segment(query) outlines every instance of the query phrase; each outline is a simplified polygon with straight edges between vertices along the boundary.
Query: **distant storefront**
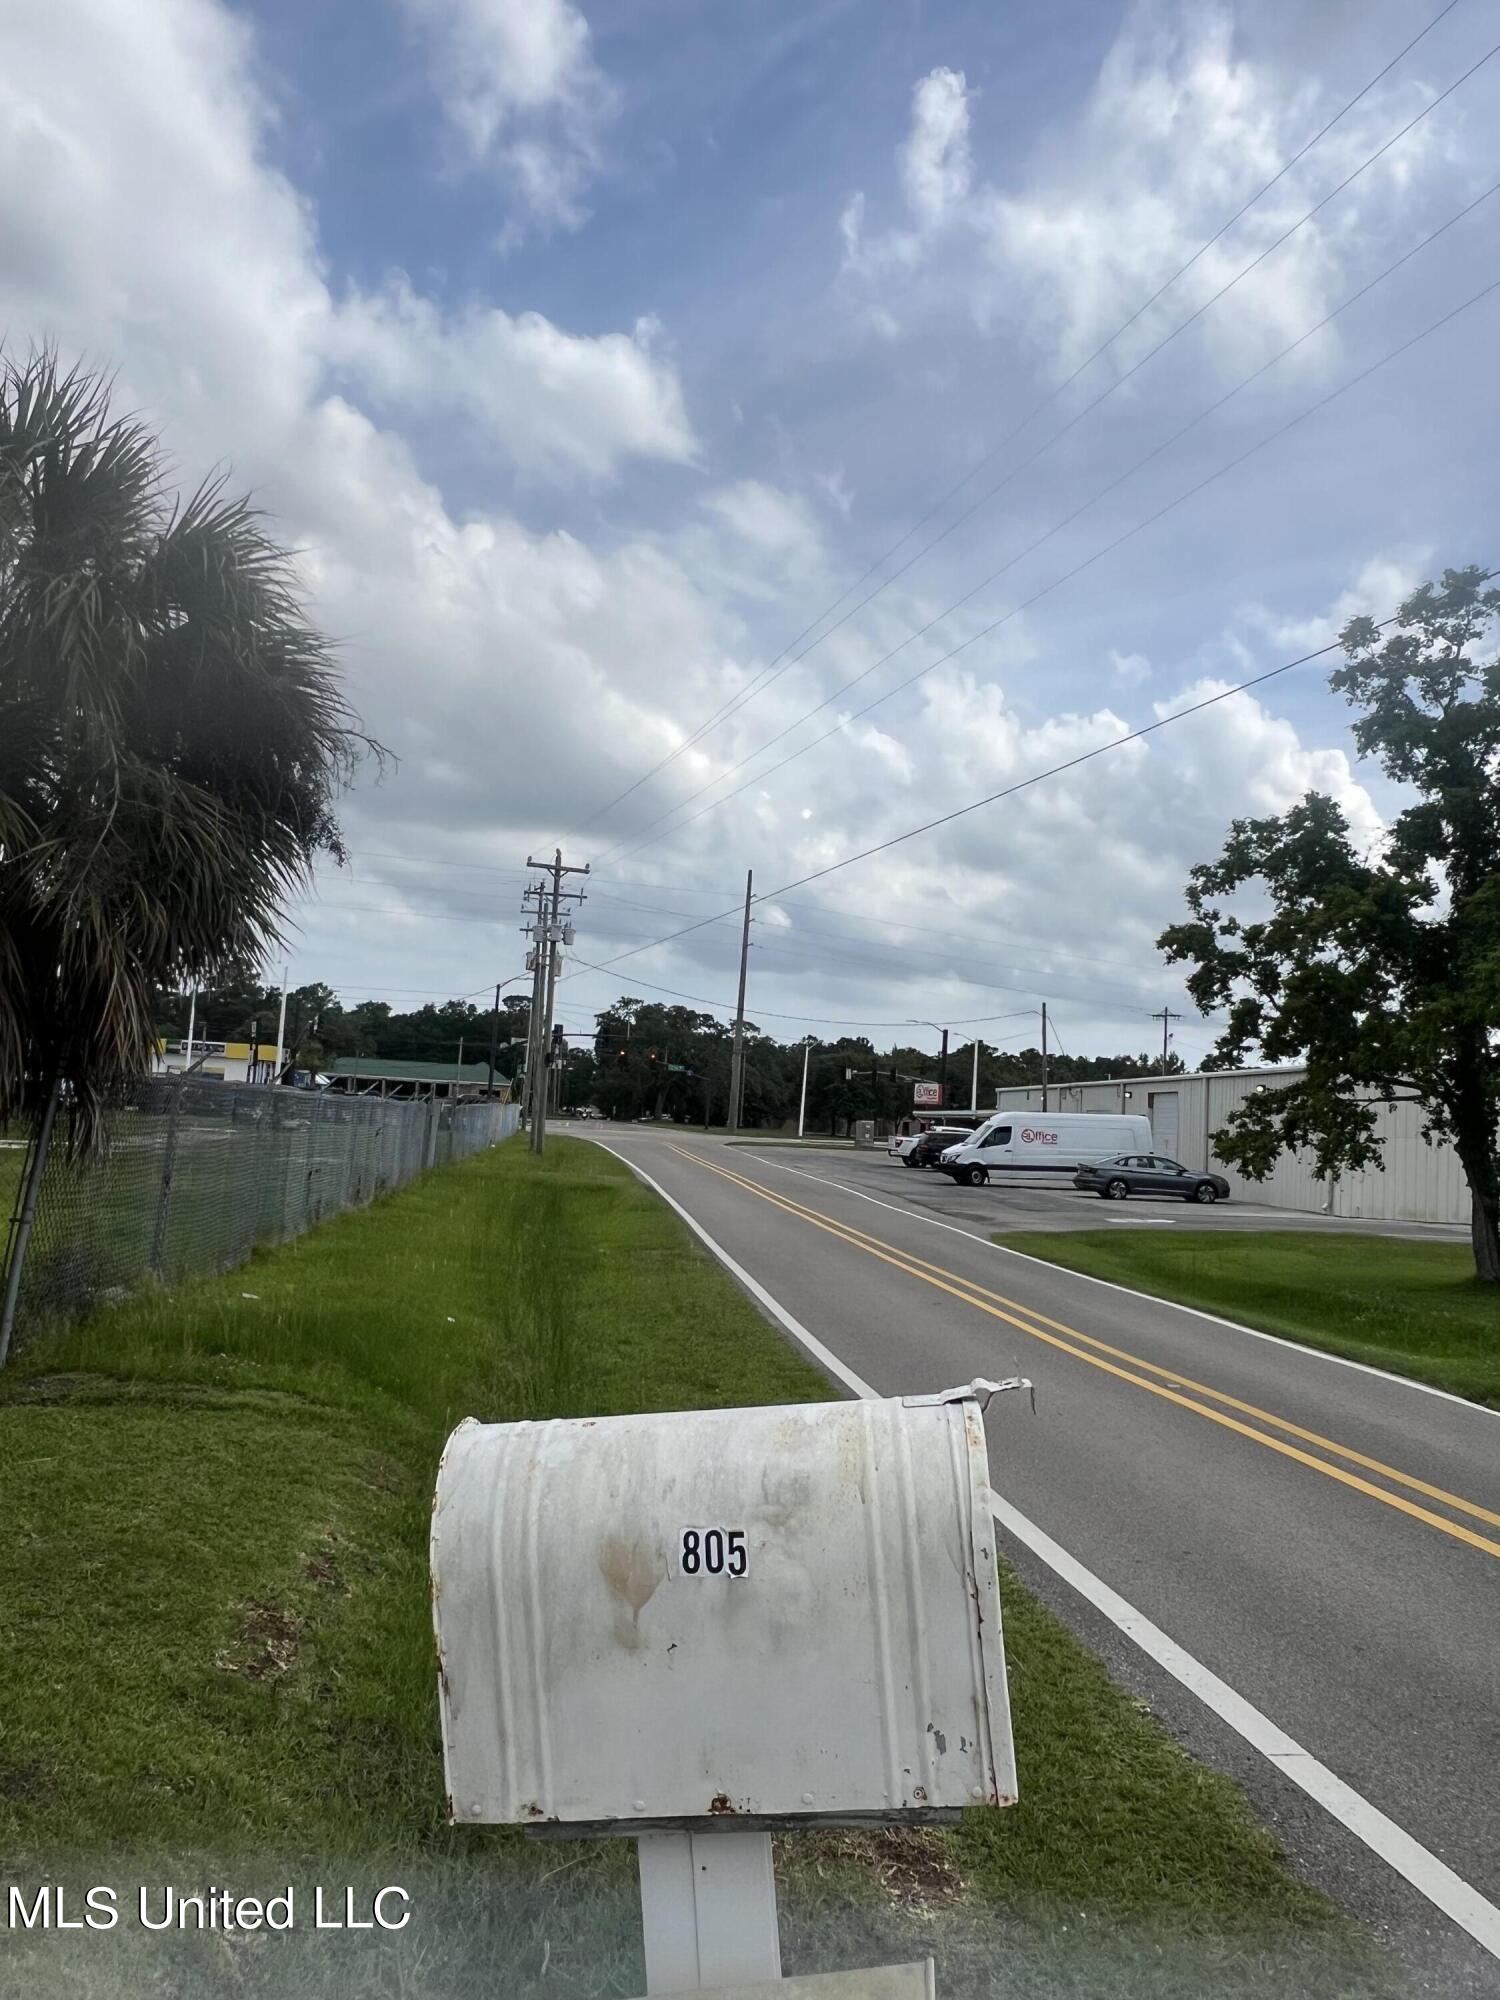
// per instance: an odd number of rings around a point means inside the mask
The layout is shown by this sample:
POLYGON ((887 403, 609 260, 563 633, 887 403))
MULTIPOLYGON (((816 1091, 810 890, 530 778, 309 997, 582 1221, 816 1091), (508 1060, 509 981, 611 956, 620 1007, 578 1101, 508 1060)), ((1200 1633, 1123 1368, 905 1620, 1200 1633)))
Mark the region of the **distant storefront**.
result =
POLYGON ((232 1082, 269 1082, 274 1077, 279 1053, 276 1044, 259 1044, 253 1048, 249 1042, 220 1041, 195 1038, 190 1045, 187 1041, 158 1041, 157 1072, 176 1073, 192 1068, 196 1075, 232 1082))

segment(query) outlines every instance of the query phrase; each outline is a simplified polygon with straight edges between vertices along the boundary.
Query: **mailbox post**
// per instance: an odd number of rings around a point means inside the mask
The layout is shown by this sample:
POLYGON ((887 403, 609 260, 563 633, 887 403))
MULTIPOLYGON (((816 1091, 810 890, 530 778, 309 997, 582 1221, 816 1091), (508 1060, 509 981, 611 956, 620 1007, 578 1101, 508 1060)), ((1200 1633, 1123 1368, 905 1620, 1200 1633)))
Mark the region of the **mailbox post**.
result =
POLYGON ((1016 1790, 982 1406, 1000 1384, 977 1383, 936 1396, 484 1426, 468 1420, 450 1436, 439 1472, 430 1547, 449 1814, 456 1822, 517 1823, 548 1837, 632 1836, 637 1839, 649 1992, 658 1994, 780 1978, 771 1833, 820 1826, 950 1823, 971 1803, 1011 1804, 1016 1790))

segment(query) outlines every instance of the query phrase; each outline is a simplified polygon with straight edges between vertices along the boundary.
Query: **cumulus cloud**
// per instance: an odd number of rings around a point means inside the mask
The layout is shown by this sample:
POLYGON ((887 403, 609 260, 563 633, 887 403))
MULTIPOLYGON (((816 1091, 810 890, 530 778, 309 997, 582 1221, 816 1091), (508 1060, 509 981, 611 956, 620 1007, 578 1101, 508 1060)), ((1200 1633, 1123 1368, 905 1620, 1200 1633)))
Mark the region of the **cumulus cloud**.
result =
POLYGON ((349 297, 333 315, 328 352, 382 405, 407 417, 461 416, 479 425, 487 444, 499 444, 526 472, 580 472, 599 479, 631 456, 686 462, 696 449, 675 368, 661 352, 661 327, 646 317, 629 332, 584 337, 566 332, 535 311, 514 316, 497 307, 475 306, 448 317, 399 277, 380 295, 349 297))
POLYGON ((1123 653, 1116 649, 1111 649, 1110 658, 1112 676, 1117 684, 1126 688, 1137 686, 1151 677, 1152 668, 1149 661, 1144 655, 1137 653, 1123 653))
POLYGON ((615 92, 594 62, 588 21, 569 0, 397 0, 426 52, 430 74, 466 165, 497 170, 512 192, 521 210, 502 233, 503 243, 514 242, 527 221, 573 229, 585 219, 583 196, 599 170, 601 135, 615 105, 615 92))
MULTIPOLYGON (((897 153, 898 175, 910 223, 868 236, 865 230, 867 199, 862 189, 849 198, 839 218, 845 269, 872 277, 919 264, 950 218, 960 215, 974 183, 974 165, 969 144, 969 95, 964 73, 940 66, 916 82, 909 130, 897 153)), ((883 307, 870 308, 871 328, 888 336, 897 330, 895 321, 883 307)))
POLYGON ((939 66, 919 82, 914 93, 911 130, 901 150, 900 165, 903 190, 909 210, 923 227, 935 228, 969 195, 973 182, 973 162, 969 147, 969 114, 967 84, 963 73, 939 66))
POLYGON ((1274 646, 1294 655, 1327 647, 1353 617, 1368 616, 1380 621, 1389 617, 1400 603, 1432 572, 1430 551, 1415 557, 1380 554, 1368 560, 1327 609, 1305 616, 1293 616, 1260 604, 1248 605, 1242 614, 1247 621, 1265 633, 1274 646))
POLYGON ((346 396, 407 415, 460 411, 523 471, 608 474, 630 455, 684 461, 694 448, 675 367, 653 322, 643 320, 629 333, 573 336, 540 315, 477 307, 448 316, 400 279, 374 297, 329 290, 310 210, 263 156, 269 114, 253 86, 253 44, 237 17, 207 0, 156 0, 125 15, 102 0, 70 0, 75 33, 58 34, 54 9, 26 0, 10 20, 6 71, 0 78, 0 245, 7 323, 121 366, 132 392, 173 418, 178 441, 210 463, 231 447, 238 461, 287 473, 277 448, 316 405, 333 372, 346 396))
MULTIPOLYGON (((517 308, 441 309, 404 280, 363 292, 338 287, 308 203, 266 157, 267 111, 253 87, 255 51, 243 18, 211 0, 69 0, 69 33, 58 31, 55 0, 17 0, 0 81, 0 268, 5 326, 119 367, 120 401, 161 416, 185 484, 225 459, 298 548, 318 619, 340 638, 351 694, 372 730, 401 754, 396 775, 348 802, 358 872, 309 914, 295 974, 346 988, 472 990, 516 967, 515 882, 487 889, 480 866, 511 867, 539 842, 581 834, 580 859, 633 839, 655 815, 784 729, 795 747, 803 711, 896 645, 940 607, 903 580, 597 826, 590 817, 760 674, 774 654, 757 618, 785 639, 849 583, 826 542, 837 505, 720 464, 700 472, 670 353, 651 325, 584 337, 517 308), (434 434, 456 419, 475 428, 507 467, 596 481, 646 459, 687 466, 687 501, 665 526, 618 488, 609 534, 591 509, 519 521, 484 483, 466 485, 461 506, 434 474, 434 434), (379 906, 403 910, 398 957, 379 906)), ((1216 850, 1229 815, 1287 802, 1312 780, 1347 791, 1345 770, 1249 700, 1108 756, 801 893, 774 941, 804 954, 755 961, 759 1002, 793 1012, 967 1017, 1050 997, 1088 1045, 1120 1045, 1127 1024, 1181 991, 1151 950, 1191 863, 1216 850)), ((1126 729, 1103 692, 1062 700, 1050 682, 1064 650, 1019 620, 986 649, 986 678, 940 669, 913 695, 847 725, 827 747, 761 782, 661 846, 596 870, 579 938, 599 960, 674 927, 673 908, 700 915, 754 863, 758 886, 781 884, 1126 729)), ((731 990, 739 933, 731 920, 642 961, 642 979, 715 998, 731 990)), ((924 185, 965 208, 962 132, 952 92, 933 109, 924 185)), ((588 991, 619 992, 627 966, 588 991)), ((859 699, 910 669, 907 655, 859 699)))
MULTIPOLYGON (((908 221, 871 231, 862 195, 841 216, 846 265, 878 289, 921 271, 928 285, 962 303, 981 326, 1007 325, 1059 376, 1071 372, 1183 265, 1193 266, 1158 309, 1145 315, 1116 350, 1126 361, 1239 273, 1416 110, 1428 93, 1419 81, 1384 85, 1330 133, 1307 168, 1291 175, 1208 250, 1194 254, 1290 156, 1330 108, 1316 79, 1281 74, 1241 53, 1226 9, 1137 7, 1128 16, 1082 106, 1063 115, 1006 182, 977 179, 970 148, 970 102, 961 73, 937 69, 918 83, 912 128, 896 150, 908 221)), ((1234 312, 1207 316, 1200 336, 1216 364, 1237 370, 1253 366, 1296 337, 1335 303, 1354 255, 1402 215, 1402 198, 1445 145, 1424 127, 1414 131, 1236 287, 1234 312)), ((1316 368, 1321 350, 1308 349, 1297 365, 1316 368)))

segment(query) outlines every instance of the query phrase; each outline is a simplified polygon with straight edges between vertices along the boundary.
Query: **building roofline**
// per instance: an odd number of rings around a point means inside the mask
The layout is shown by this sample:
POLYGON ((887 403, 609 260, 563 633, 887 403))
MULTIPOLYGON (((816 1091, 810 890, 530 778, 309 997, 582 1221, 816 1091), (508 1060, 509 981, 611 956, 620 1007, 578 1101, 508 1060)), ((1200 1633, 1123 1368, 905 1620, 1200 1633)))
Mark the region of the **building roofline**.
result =
MULTIPOLYGON (((1163 1074, 1143 1073, 1081 1079, 1049 1079, 1047 1090, 1087 1088, 1115 1085, 1170 1085, 1205 1079, 1252 1076, 1267 1078, 1303 1073, 1306 1067, 1304 1062, 1278 1065, 1247 1066, 1242 1068, 1188 1071, 1163 1074)), ((996 1085, 997 1091, 1040 1090, 1043 1086, 1039 1082, 996 1085)))

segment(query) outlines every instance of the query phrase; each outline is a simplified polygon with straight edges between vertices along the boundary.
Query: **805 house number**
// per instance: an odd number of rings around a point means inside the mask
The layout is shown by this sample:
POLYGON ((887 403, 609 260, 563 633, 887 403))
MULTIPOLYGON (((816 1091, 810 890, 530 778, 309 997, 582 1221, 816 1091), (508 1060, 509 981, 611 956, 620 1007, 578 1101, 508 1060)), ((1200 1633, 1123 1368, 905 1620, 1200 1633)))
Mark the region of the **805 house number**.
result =
POLYGON ((736 1580, 748 1574, 748 1555, 744 1530, 716 1527, 699 1528, 689 1527, 682 1531, 680 1551, 680 1568, 684 1576, 727 1576, 736 1580))

